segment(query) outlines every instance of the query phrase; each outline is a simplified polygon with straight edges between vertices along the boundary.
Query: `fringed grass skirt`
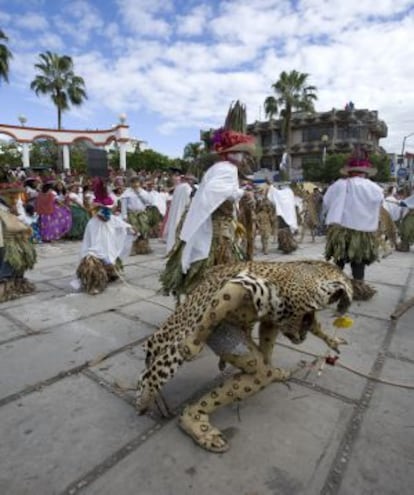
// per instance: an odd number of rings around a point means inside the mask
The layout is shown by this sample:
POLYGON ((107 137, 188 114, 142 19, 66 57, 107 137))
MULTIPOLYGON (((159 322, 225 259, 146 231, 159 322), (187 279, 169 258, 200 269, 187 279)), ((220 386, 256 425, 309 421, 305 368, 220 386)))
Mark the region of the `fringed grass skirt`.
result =
POLYGON ((160 276, 160 281, 165 295, 173 294, 177 296, 190 293, 200 282, 203 278, 206 271, 212 267, 223 264, 232 264, 246 259, 245 255, 235 241, 234 223, 232 219, 221 218, 213 220, 213 237, 208 258, 192 263, 187 273, 183 274, 181 264, 182 254, 185 244, 183 241, 179 241, 170 252, 168 258, 165 269, 160 276))
POLYGON ((325 251, 325 257, 328 261, 332 258, 335 262, 340 261, 362 263, 368 265, 377 260, 378 260, 378 239, 377 232, 363 232, 350 229, 337 225, 333 225, 328 228, 325 251))
POLYGON ((26 234, 9 234, 7 232, 4 236, 4 262, 7 262, 11 267, 17 276, 22 276, 26 270, 33 268, 37 260, 37 254, 34 246, 28 239, 26 234))
POLYGON ((401 241, 410 245, 414 243, 414 210, 408 213, 402 220, 400 225, 399 234, 400 232, 401 241))

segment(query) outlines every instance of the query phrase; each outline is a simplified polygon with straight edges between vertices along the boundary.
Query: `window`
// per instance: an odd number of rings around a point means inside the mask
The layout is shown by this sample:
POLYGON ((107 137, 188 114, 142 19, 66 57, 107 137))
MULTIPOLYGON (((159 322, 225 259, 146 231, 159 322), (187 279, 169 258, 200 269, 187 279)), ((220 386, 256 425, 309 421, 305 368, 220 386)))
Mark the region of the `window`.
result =
POLYGON ((322 136, 327 135, 330 141, 333 135, 333 131, 331 127, 309 126, 311 127, 304 128, 302 132, 302 141, 304 142, 317 141, 321 141, 322 136))

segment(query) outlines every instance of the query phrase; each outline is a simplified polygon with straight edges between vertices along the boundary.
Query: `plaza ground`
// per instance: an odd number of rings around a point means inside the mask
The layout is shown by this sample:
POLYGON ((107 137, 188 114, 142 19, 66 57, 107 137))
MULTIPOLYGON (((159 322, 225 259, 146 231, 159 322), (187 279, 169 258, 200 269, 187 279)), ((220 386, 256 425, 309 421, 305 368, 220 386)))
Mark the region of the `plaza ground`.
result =
MULTIPOLYGON (((151 255, 129 257, 125 265, 124 279, 112 284, 102 295, 92 296, 74 292, 70 285, 77 265, 80 242, 63 242, 38 246, 39 262, 27 275, 37 286, 36 294, 0 304, 0 493, 6 495, 183 495, 196 493, 200 495, 392 494, 407 495, 412 493, 414 482, 414 389, 400 387, 395 384, 414 385, 414 308, 394 322, 390 316, 398 304, 414 295, 414 253, 394 253, 367 269, 367 278, 379 291, 370 302, 354 302, 350 312, 355 324, 351 329, 338 331, 350 343, 344 347, 336 366, 310 367, 315 355, 326 355, 326 346, 311 335, 301 346, 293 346, 281 337, 274 353, 274 365, 293 368, 303 359, 307 366, 287 384, 273 384, 257 395, 237 405, 223 408, 213 415, 212 422, 224 431, 231 444, 230 452, 219 455, 204 451, 178 429, 176 418, 163 419, 155 409, 145 416, 136 415, 133 387, 144 364, 142 344, 174 308, 174 300, 159 294, 158 275, 164 264, 164 244, 152 239, 154 251, 151 255)), ((170 407, 176 412, 189 400, 212 387, 220 378, 217 357, 207 348, 195 361, 186 364, 163 391, 170 407)), ((283 260, 305 258, 322 259, 324 238, 318 238, 313 245, 308 238, 293 255, 285 256, 272 247, 268 260, 283 260)), ((320 315, 328 330, 333 333, 331 309, 320 315)))

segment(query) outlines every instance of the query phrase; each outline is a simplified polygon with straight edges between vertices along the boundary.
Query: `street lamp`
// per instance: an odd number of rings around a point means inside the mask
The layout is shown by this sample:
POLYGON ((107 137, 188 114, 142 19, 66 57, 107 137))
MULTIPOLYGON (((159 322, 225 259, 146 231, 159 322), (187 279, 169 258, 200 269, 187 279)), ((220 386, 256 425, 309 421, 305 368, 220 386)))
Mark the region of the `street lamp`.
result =
POLYGON ((414 131, 413 133, 411 133, 406 136, 404 136, 402 143, 401 157, 403 158, 404 157, 404 153, 406 140, 410 137, 414 135, 414 131))
POLYGON ((22 127, 24 127, 24 126, 27 121, 27 120, 26 116, 25 116, 21 114, 21 115, 18 116, 18 119, 22 127))
POLYGON ((325 134, 321 136, 321 140, 323 145, 322 160, 323 165, 325 165, 326 159, 326 151, 327 143, 329 139, 329 136, 325 134))
MULTIPOLYGON (((409 137, 414 136, 414 132, 413 132, 404 137, 402 143, 401 158, 401 162, 400 162, 404 167, 404 157, 405 145, 406 141, 409 137)), ((413 178, 413 169, 414 165, 412 163, 411 165, 408 172, 408 181, 410 185, 411 186, 412 186, 413 178)))

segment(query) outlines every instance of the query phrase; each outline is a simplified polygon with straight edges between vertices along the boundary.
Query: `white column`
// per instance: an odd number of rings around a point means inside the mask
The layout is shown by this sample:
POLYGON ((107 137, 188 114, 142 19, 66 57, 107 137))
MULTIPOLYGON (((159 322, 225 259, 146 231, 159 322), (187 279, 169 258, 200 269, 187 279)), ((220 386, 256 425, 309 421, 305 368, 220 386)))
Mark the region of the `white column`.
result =
POLYGON ((126 169, 126 142, 120 142, 119 145, 119 159, 120 169, 123 171, 127 170, 126 169))
POLYGON ((30 158, 29 143, 25 142, 26 143, 22 143, 22 156, 23 168, 25 168, 25 169, 30 167, 30 158))
POLYGON ((63 146, 63 169, 66 170, 70 170, 70 154, 69 145, 65 144, 63 146))

